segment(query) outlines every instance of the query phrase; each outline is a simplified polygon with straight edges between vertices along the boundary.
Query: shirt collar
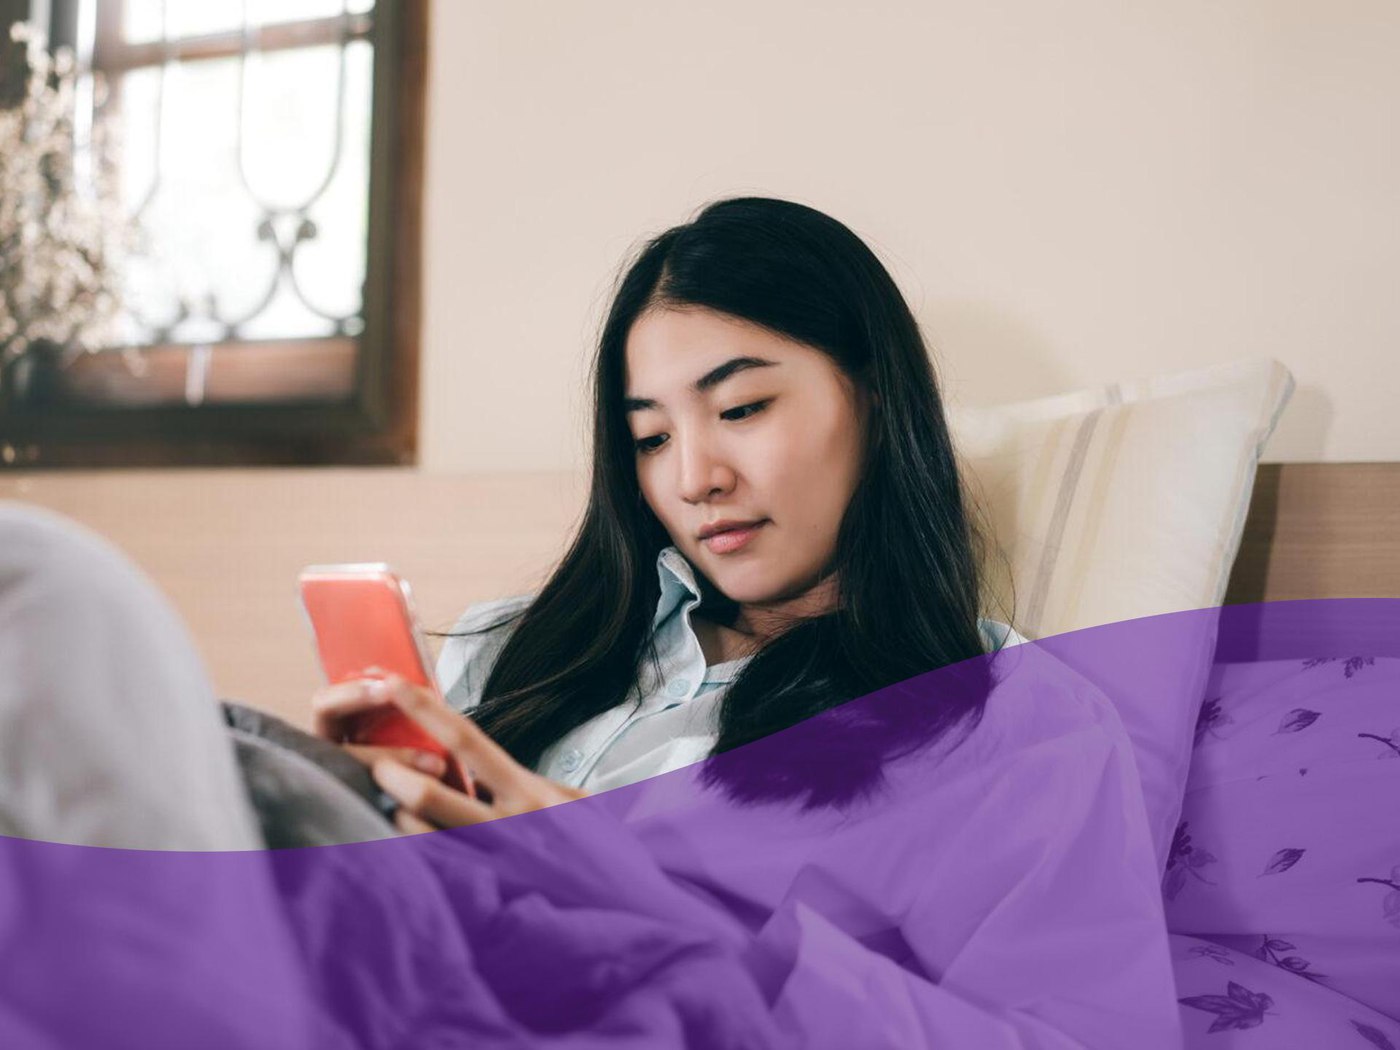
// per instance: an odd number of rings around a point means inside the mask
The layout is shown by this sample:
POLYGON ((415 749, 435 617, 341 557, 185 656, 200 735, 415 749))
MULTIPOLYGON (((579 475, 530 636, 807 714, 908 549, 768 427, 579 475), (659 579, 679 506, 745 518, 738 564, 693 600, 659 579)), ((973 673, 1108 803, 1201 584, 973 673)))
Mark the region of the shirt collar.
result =
MULTIPOLYGON (((676 546, 670 545, 661 550, 656 560, 661 592, 653 622, 653 632, 673 614, 680 603, 686 601, 691 609, 699 605, 702 598, 693 567, 676 546)), ((1027 640, 1007 625, 994 620, 979 617, 978 625, 987 648, 993 650, 1022 643, 1027 640)), ((728 681, 730 677, 720 677, 717 681, 728 681)))
POLYGON ((691 608, 699 605, 702 597, 693 567, 675 545, 671 545, 661 550, 657 558, 657 568, 660 587, 660 596, 653 621, 653 630, 657 629, 675 611, 678 604, 689 599, 691 608))
MULTIPOLYGON (((662 550, 658 555, 657 564, 661 593, 653 623, 653 631, 659 630, 662 624, 678 613, 678 606, 684 603, 687 612, 699 605, 703 598, 693 567, 674 545, 662 550)), ((737 676, 739 667, 752 657, 743 657, 718 666, 723 669, 717 671, 712 667, 705 668, 704 675, 706 683, 729 683, 737 676)), ((693 639, 694 633, 692 626, 688 633, 693 639)), ((697 638, 695 644, 697 652, 700 644, 697 638)))

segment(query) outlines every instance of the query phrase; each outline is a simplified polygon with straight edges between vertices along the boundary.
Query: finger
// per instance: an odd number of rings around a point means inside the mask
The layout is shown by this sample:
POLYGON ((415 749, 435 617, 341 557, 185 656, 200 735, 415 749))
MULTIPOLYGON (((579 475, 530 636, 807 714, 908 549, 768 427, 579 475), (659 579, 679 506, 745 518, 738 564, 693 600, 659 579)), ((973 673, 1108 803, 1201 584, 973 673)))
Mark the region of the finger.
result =
POLYGON ((401 806, 395 810, 394 822, 401 832, 408 834, 419 834, 436 831, 441 829, 430 823, 421 819, 401 806))
POLYGON ((391 700, 452 752, 465 767, 487 783, 496 798, 501 798, 502 791, 519 790, 527 786, 530 773, 467 716, 452 709, 425 688, 416 686, 397 676, 390 676, 385 681, 391 700))
POLYGON ((371 768, 371 773, 381 788, 411 813, 442 828, 481 823, 493 819, 498 815, 492 808, 440 782, 410 769, 392 760, 380 759, 371 768))
POLYGON ((375 761, 381 757, 395 760, 436 778, 440 778, 447 772, 447 762, 441 756, 414 748, 350 744, 342 744, 343 749, 367 766, 372 766, 375 761))
POLYGON ((387 695, 378 695, 371 687, 373 681, 365 679, 352 679, 323 687, 312 696, 313 728, 315 735, 338 742, 346 730, 345 721, 353 716, 382 707, 389 702, 387 695))

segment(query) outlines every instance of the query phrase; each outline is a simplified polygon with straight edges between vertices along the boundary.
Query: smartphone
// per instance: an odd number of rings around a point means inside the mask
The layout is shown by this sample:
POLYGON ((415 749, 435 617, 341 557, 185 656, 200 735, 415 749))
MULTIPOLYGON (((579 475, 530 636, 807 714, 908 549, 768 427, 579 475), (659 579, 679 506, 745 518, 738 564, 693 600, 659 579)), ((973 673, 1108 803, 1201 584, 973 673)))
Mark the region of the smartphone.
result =
MULTIPOLYGON (((302 606, 313 635, 321 666, 329 684, 362 678, 383 678, 395 673, 410 682, 427 688, 442 699, 433 671, 433 662, 418 622, 409 585, 384 562, 311 565, 299 572, 298 583, 302 606)), ((348 743, 418 748, 442 756, 448 765, 443 782, 475 797, 472 778, 436 738, 391 703, 378 710, 364 713, 350 722, 348 743)))

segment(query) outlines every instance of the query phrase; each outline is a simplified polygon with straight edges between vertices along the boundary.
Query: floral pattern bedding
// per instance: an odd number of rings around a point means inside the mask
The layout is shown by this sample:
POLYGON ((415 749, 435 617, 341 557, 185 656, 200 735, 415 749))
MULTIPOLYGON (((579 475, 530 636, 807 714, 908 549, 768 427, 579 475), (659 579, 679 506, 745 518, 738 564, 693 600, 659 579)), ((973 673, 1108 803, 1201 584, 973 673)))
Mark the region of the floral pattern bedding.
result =
POLYGON ((1163 892, 1187 1047, 1374 1047, 1400 1050, 1400 658, 1353 655, 1215 665, 1196 726, 1194 750, 1183 807, 1163 879, 1163 892))

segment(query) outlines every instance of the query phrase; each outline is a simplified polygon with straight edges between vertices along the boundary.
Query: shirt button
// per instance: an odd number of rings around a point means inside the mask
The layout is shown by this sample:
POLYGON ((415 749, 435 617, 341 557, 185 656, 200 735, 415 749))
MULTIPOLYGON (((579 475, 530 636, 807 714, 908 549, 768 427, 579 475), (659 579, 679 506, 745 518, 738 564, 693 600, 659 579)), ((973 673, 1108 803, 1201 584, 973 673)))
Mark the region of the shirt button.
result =
POLYGON ((686 696, 689 692, 690 688, 690 682, 686 679, 683 678, 672 681, 667 688, 667 692, 670 696, 678 698, 686 696))
POLYGON ((583 757, 582 751, 575 749, 571 749, 561 757, 561 768, 566 772, 572 772, 576 770, 580 764, 583 757))

